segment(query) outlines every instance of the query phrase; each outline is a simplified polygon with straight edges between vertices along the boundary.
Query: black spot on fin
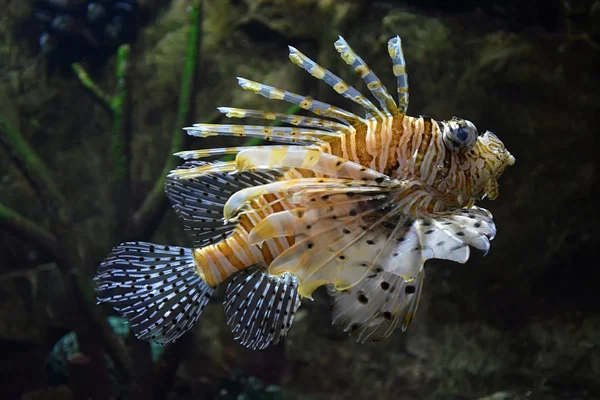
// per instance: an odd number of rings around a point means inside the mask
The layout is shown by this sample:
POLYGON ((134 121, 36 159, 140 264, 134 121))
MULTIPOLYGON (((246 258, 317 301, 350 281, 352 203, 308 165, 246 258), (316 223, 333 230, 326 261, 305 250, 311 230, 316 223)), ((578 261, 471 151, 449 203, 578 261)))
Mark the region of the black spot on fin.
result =
MULTIPOLYGON (((258 172, 248 171, 233 174, 219 171, 210 171, 205 174, 191 178, 169 175, 166 180, 165 189, 174 209, 182 221, 186 231, 195 246, 200 248, 210 244, 216 243, 228 237, 236 227, 236 223, 224 224, 223 215, 223 208, 230 196, 236 192, 245 188, 274 182, 280 174, 274 171, 262 171, 258 172)), ((193 160, 185 163, 177 169, 186 169, 210 165, 218 166, 221 162, 211 163, 193 160)))
POLYGON ((214 290, 197 274, 191 249, 140 242, 128 242, 115 247, 109 255, 101 264, 95 280, 97 284, 97 298, 99 302, 108 303, 125 318, 138 338, 162 344, 173 342, 191 328, 208 302, 214 290))
POLYGON ((358 335, 357 342, 361 343, 379 341, 389 337, 399 324, 404 332, 416 313, 423 285, 425 270, 423 269, 414 281, 408 282, 399 276, 383 271, 369 275, 350 289, 340 292, 332 287, 327 288, 333 299, 332 311, 333 315, 333 324, 338 325, 346 332, 358 335))
POLYGON ((297 289, 299 284, 297 279, 292 275, 288 273, 277 276, 269 275, 258 268, 251 268, 242 271, 235 275, 226 290, 226 297, 224 303, 227 320, 236 340, 246 347, 253 349, 263 349, 272 344, 278 343, 280 339, 284 337, 292 324, 294 316, 301 302, 297 289))

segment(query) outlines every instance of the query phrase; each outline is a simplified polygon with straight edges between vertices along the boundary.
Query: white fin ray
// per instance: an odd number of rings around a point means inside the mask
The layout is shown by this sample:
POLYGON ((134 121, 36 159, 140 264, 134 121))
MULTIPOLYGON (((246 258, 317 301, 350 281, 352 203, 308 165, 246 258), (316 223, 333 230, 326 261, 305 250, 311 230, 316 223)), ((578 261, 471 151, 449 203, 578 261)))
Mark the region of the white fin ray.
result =
POLYGON ((393 98, 388 92, 386 88, 381 81, 362 59, 349 45, 344 39, 343 37, 339 36, 339 38, 335 43, 335 49, 339 52, 342 59, 349 65, 353 67, 355 72, 363 79, 368 88, 374 96, 379 100, 381 108, 390 115, 394 115, 398 114, 397 106, 393 98))
MULTIPOLYGON (((165 184, 165 190, 174 210, 182 221, 186 232, 196 247, 200 248, 227 238, 234 230, 238 224, 232 223, 226 223, 223 217, 224 208, 228 199, 235 193, 245 189, 266 184, 280 179, 281 175, 276 171, 246 171, 232 175, 225 172, 210 172, 190 178, 181 177, 172 174, 167 177, 165 184)), ((173 172, 199 168, 208 168, 222 165, 222 163, 208 163, 200 161, 188 161, 173 172)))
POLYGON ((166 178, 180 178, 191 179, 215 173, 231 173, 236 172, 235 161, 219 162, 209 163, 200 161, 196 161, 196 165, 189 164, 189 166, 185 168, 178 168, 169 172, 166 178))
POLYGON ((279 89, 243 78, 238 77, 238 83, 243 89, 270 99, 283 100, 296 105, 304 109, 312 112, 322 117, 330 117, 352 126, 356 124, 367 124, 364 119, 350 112, 334 106, 311 98, 312 97, 299 95, 285 90, 279 89))
POLYGON ((278 121, 301 127, 311 128, 325 130, 331 132, 342 132, 346 134, 350 134, 354 132, 354 129, 346 125, 329 120, 319 118, 315 118, 293 114, 288 114, 259 110, 235 108, 231 107, 218 107, 218 110, 230 118, 252 118, 265 119, 273 121, 278 121))
MULTIPOLYGON (((223 212, 225 220, 231 220, 236 219, 241 212, 249 207, 252 201, 261 196, 272 194, 285 198, 300 205, 306 202, 316 204, 319 197, 321 201, 327 201, 323 199, 329 195, 323 192, 334 194, 345 192, 339 188, 342 187, 351 193, 353 188, 358 192, 369 189, 373 191, 378 191, 382 194, 398 187, 392 184, 386 186, 373 182, 370 186, 368 182, 346 179, 318 178, 301 178, 280 181, 263 185, 246 188, 235 193, 228 199, 224 207, 223 212), (309 199, 305 198, 309 195, 309 199)), ((352 201, 347 194, 343 197, 348 203, 352 201)), ((340 195, 333 197, 338 201, 342 201, 340 195)))
POLYGON ((403 331, 407 329, 417 311, 425 276, 425 269, 420 273, 414 281, 409 282, 396 275, 380 270, 375 270, 356 285, 342 292, 330 286, 327 290, 332 297, 333 303, 331 307, 333 324, 339 326, 346 332, 358 335, 357 342, 362 343, 380 341, 390 336, 399 324, 403 331))
POLYGON ((193 126, 184 128, 189 135, 204 138, 216 136, 254 137, 267 141, 289 144, 298 144, 302 145, 311 144, 317 144, 322 146, 331 141, 342 136, 342 133, 334 132, 323 130, 311 129, 292 127, 277 127, 254 125, 203 124, 196 124, 193 126))
POLYGON ((296 168, 305 169, 316 173, 323 174, 335 178, 343 178, 373 180, 390 180, 388 176, 374 170, 366 168, 359 164, 348 160, 322 151, 318 149, 295 146, 278 146, 278 149, 260 148, 248 148, 237 154, 235 166, 237 171, 243 171, 249 169, 285 169, 296 168))
POLYGON ((356 89, 348 84, 340 78, 325 68, 321 66, 298 50, 291 46, 288 46, 289 50, 289 57, 292 62, 307 71, 314 77, 325 82, 334 89, 337 93, 350 100, 358 104, 367 110, 370 114, 381 120, 384 116, 380 110, 370 101, 365 97, 356 89))
POLYGON ((111 304, 129 323, 137 338, 163 344, 173 342, 191 328, 208 302, 214 290, 197 274, 191 249, 172 246, 166 246, 143 242, 128 242, 115 247, 107 258, 103 261, 95 278, 98 301, 111 304))
POLYGON ((388 51, 393 63, 393 72, 397 79, 398 103, 398 107, 402 113, 406 113, 408 108, 409 100, 409 90, 408 79, 406 69, 406 63, 404 57, 401 39, 398 35, 388 41, 388 51))
POLYGON ((433 215, 414 221, 406 221, 407 229, 397 239, 397 243, 392 254, 392 262, 386 266, 385 270, 409 280, 416 276, 422 267, 415 269, 416 263, 424 264, 428 259, 442 259, 460 263, 465 263, 470 257, 470 245, 486 253, 490 247, 490 242, 495 233, 495 226, 488 211, 477 207, 468 208, 433 215))
MULTIPOLYGON (((386 200, 366 201, 359 201, 338 206, 334 204, 330 209, 322 207, 323 216, 315 222, 313 214, 311 221, 304 221, 302 215, 292 228, 288 227, 286 229, 302 232, 295 238, 296 242, 273 260, 269 267, 269 273, 276 274, 290 272, 297 276, 300 281, 299 293, 308 298, 316 288, 325 284, 334 284, 338 289, 350 287, 355 284, 377 264, 380 254, 384 251, 383 247, 373 246, 376 242, 385 243, 392 229, 386 226, 386 221, 398 213, 400 209, 388 206, 393 196, 388 196, 386 200)), ((277 226, 270 231, 256 233, 263 240, 273 234, 277 235, 277 226)))
POLYGON ((301 299, 297 291, 298 283, 296 278, 289 274, 278 276, 267 275, 258 267, 243 270, 235 275, 227 287, 224 304, 227 320, 235 339, 245 346, 252 349, 263 349, 272 344, 277 344, 286 334, 292 324, 294 316, 301 303, 301 299))

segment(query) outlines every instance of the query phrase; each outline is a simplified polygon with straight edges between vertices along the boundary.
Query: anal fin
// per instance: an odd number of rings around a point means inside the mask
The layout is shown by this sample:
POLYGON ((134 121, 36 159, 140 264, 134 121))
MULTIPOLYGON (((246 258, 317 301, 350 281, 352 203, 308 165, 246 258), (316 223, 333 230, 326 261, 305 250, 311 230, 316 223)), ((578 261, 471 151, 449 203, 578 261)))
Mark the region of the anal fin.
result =
POLYGON ((224 303, 227 320, 235 339, 245 346, 252 349, 263 349, 272 344, 278 343, 280 339, 284 337, 291 326, 296 312, 302 301, 297 290, 299 281, 290 274, 284 274, 279 276, 269 275, 256 266, 242 271, 233 277, 226 290, 226 297, 224 303))

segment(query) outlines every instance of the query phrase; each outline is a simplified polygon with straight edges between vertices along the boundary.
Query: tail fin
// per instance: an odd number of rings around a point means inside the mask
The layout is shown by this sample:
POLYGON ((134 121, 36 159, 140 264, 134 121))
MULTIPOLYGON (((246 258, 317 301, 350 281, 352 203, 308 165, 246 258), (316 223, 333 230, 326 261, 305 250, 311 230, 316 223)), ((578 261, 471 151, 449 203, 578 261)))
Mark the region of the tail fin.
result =
POLYGON ((129 323, 137 338, 165 344, 176 340, 194 325, 215 289, 208 285, 197 272, 191 249, 140 242, 128 242, 115 247, 110 254, 101 264, 95 280, 97 284, 97 301, 111 304, 129 323))

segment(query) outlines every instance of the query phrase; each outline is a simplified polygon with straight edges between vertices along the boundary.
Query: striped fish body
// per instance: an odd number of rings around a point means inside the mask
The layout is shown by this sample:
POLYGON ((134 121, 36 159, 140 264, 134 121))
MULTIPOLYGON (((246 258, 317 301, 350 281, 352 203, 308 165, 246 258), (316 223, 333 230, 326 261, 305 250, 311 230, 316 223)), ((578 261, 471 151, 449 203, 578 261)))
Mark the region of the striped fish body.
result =
POLYGON ((173 341, 193 325, 217 285, 230 279, 224 302, 228 322, 236 339, 249 348, 263 348, 284 338, 302 298, 311 298, 315 289, 326 285, 333 300, 333 321, 346 331, 357 333, 359 342, 380 340, 389 336, 398 325, 405 329, 413 319, 423 287, 425 261, 434 258, 466 263, 471 246, 487 252, 496 232, 491 213, 473 204, 484 197, 495 198, 498 193, 497 179, 515 160, 496 136, 488 130, 481 135, 470 121, 454 117, 443 121, 407 115, 409 96, 405 63, 399 36, 387 42, 398 91, 397 103, 373 72, 340 36, 334 46, 344 61, 363 79, 379 107, 347 83, 291 46, 290 60, 366 110, 364 118, 324 102, 238 77, 241 88, 274 100, 286 101, 313 113, 317 117, 226 107, 218 108, 229 117, 262 119, 281 122, 292 126, 198 124, 184 129, 191 135, 203 138, 218 136, 254 137, 279 143, 272 146, 235 147, 186 151, 176 154, 188 161, 168 175, 165 190, 193 243, 193 250, 138 242, 118 245, 102 264, 98 276, 99 300, 110 303, 129 320, 138 337, 163 343, 173 341), (235 155, 235 161, 208 163, 199 159, 226 154, 235 155))
POLYGON ((210 245, 195 249, 193 253, 197 271, 210 286, 215 287, 239 271, 251 266, 260 265, 268 266, 275 258, 294 243, 294 238, 288 237, 270 239, 259 245, 249 244, 248 235, 256 225, 269 214, 293 209, 292 205, 282 199, 283 195, 275 194, 269 194, 258 198, 252 203, 252 211, 240 216, 238 225, 231 235, 215 244, 210 245))

